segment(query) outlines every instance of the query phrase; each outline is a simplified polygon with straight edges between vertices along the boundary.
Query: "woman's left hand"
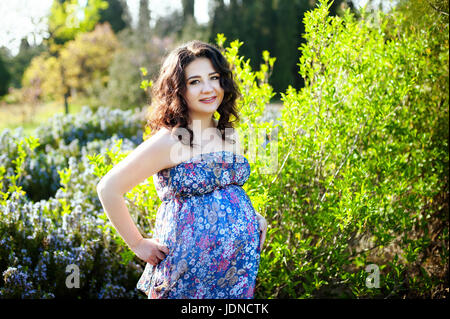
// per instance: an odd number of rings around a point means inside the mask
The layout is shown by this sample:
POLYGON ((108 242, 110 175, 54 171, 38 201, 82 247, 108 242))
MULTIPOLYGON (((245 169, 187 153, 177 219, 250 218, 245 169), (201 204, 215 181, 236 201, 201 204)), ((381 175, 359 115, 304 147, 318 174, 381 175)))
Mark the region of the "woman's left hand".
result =
POLYGON ((263 245, 266 237, 267 229, 268 225, 266 219, 261 215, 257 213, 256 214, 257 220, 259 225, 260 239, 260 252, 262 251, 263 245))

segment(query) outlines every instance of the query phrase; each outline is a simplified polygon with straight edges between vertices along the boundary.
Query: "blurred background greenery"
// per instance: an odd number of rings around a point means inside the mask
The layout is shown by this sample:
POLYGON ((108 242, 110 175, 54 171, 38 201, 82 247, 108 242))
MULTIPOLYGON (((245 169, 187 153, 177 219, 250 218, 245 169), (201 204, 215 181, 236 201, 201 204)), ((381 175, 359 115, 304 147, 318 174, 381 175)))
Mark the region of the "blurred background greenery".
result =
MULTIPOLYGON (((4 30, 0 51, 0 129, 22 127, 28 134, 50 116, 59 112, 78 112, 84 104, 94 108, 102 105, 125 109, 145 106, 150 97, 138 86, 142 78, 139 68, 144 66, 148 71, 148 78, 154 78, 164 55, 180 43, 194 39, 214 42, 217 33, 222 33, 231 41, 237 39, 244 42, 241 53, 255 69, 263 62, 261 52, 267 50, 278 59, 269 81, 275 92, 284 92, 290 84, 298 89, 304 86, 303 78, 298 75, 298 48, 303 42, 304 25, 301 21, 305 13, 315 7, 317 0, 265 0, 261 1, 245 0, 181 0, 177 1, 123 0, 54 0, 40 1, 38 11, 30 1, 23 1, 2 3, 3 16, 8 17, 1 23, 4 30), (20 28, 13 23, 22 17, 20 28)), ((394 5, 392 1, 335 0, 330 7, 330 15, 339 15, 348 8, 357 15, 363 4, 372 10, 388 10, 394 5)), ((280 94, 275 94, 271 101, 276 108, 280 106, 280 94)))

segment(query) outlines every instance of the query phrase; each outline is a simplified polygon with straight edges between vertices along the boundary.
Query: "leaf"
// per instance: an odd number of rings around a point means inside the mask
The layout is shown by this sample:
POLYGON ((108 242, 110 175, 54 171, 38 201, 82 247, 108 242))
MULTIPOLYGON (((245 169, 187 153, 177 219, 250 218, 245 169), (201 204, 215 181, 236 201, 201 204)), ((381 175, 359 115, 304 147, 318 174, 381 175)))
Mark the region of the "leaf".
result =
POLYGON ((146 68, 145 67, 141 67, 140 69, 142 76, 147 76, 148 72, 146 68))

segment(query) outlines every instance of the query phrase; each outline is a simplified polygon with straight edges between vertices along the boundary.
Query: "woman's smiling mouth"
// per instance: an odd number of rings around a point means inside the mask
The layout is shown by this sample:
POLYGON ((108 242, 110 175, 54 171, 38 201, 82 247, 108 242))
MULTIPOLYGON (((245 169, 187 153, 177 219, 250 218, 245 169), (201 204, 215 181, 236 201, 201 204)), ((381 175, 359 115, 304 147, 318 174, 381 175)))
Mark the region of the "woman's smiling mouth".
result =
POLYGON ((214 97, 204 98, 206 99, 201 99, 200 102, 205 103, 211 103, 215 101, 216 100, 216 96, 212 96, 214 97))

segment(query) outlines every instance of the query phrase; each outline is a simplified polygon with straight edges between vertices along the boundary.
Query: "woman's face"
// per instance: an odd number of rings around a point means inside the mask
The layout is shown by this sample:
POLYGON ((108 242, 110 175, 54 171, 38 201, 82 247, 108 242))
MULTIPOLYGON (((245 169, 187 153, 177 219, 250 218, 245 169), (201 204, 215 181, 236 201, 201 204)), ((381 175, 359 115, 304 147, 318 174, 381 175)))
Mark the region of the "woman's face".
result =
POLYGON ((190 113, 206 114, 214 114, 222 102, 224 95, 224 91, 220 84, 220 75, 214 68, 211 62, 208 58, 201 57, 194 60, 186 66, 185 71, 186 90, 184 96, 186 102, 190 113))

